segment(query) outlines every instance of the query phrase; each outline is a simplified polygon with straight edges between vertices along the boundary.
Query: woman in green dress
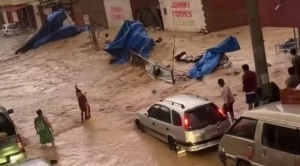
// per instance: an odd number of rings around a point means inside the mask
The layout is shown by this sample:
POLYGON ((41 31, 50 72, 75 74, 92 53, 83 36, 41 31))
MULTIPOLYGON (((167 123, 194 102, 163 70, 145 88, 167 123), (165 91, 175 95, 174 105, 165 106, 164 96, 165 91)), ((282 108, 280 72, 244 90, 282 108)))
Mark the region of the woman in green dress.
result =
POLYGON ((43 148, 47 143, 51 143, 53 147, 55 146, 53 133, 53 129, 47 118, 44 116, 42 110, 37 110, 37 115, 39 116, 35 118, 35 123, 34 121, 36 131, 40 138, 40 144, 42 144, 43 148))

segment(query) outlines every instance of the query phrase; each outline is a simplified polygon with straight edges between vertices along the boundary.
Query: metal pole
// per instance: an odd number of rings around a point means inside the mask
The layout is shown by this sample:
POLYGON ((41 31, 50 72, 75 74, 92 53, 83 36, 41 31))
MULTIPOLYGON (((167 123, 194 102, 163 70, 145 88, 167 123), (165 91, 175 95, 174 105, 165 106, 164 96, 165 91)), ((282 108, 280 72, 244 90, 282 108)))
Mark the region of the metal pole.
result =
POLYGON ((293 31, 294 37, 295 48, 297 51, 298 53, 298 45, 297 38, 296 29, 297 28, 293 27, 293 31))
POLYGON ((269 83, 269 77, 267 63, 265 49, 263 36, 261 24, 260 20, 258 4, 258 0, 247 0, 247 5, 248 17, 250 29, 251 38, 255 64, 256 73, 257 73, 258 86, 262 87, 267 96, 271 94, 270 88, 262 86, 269 83))
POLYGON ((90 3, 92 3, 91 0, 88 1, 90 2, 83 2, 86 3, 87 10, 88 12, 90 27, 90 31, 91 37, 93 44, 94 47, 97 51, 98 49, 98 42, 95 31, 94 24, 94 20, 91 13, 90 8, 90 3))

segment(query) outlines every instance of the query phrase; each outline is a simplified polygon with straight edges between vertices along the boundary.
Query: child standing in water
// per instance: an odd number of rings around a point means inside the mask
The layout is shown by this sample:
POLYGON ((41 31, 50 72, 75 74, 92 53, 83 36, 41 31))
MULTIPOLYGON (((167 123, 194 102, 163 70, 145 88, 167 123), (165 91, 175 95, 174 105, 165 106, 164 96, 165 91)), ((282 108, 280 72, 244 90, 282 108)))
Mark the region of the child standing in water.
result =
POLYGON ((44 116, 42 110, 38 109, 40 110, 37 110, 37 114, 38 116, 36 117, 34 122, 36 131, 40 138, 40 145, 41 143, 43 148, 47 143, 51 143, 53 148, 55 146, 53 133, 53 129, 47 118, 44 116))

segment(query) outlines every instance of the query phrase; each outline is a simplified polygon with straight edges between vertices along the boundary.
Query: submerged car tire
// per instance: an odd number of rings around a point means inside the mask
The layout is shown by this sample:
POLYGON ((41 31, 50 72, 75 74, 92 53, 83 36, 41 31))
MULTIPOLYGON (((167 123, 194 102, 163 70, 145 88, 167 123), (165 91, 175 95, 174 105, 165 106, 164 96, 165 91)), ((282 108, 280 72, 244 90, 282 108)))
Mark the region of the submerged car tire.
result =
POLYGON ((251 164, 250 163, 246 161, 241 160, 237 162, 237 166, 251 166, 251 164))
POLYGON ((168 139, 168 145, 171 151, 172 150, 177 152, 178 146, 173 138, 169 136, 168 139))
POLYGON ((143 126, 139 120, 136 120, 135 122, 137 129, 141 131, 142 133, 145 132, 144 126, 143 126))

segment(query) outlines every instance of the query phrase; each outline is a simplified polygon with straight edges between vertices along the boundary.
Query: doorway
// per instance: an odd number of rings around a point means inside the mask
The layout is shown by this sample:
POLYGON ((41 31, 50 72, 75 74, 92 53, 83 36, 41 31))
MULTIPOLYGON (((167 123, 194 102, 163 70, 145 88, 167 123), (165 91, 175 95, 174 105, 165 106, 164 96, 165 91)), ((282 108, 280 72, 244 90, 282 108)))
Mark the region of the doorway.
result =
POLYGON ((132 12, 134 20, 138 20, 139 21, 146 27, 152 27, 159 28, 163 29, 162 15, 161 14, 159 2, 158 0, 130 0, 132 12))

